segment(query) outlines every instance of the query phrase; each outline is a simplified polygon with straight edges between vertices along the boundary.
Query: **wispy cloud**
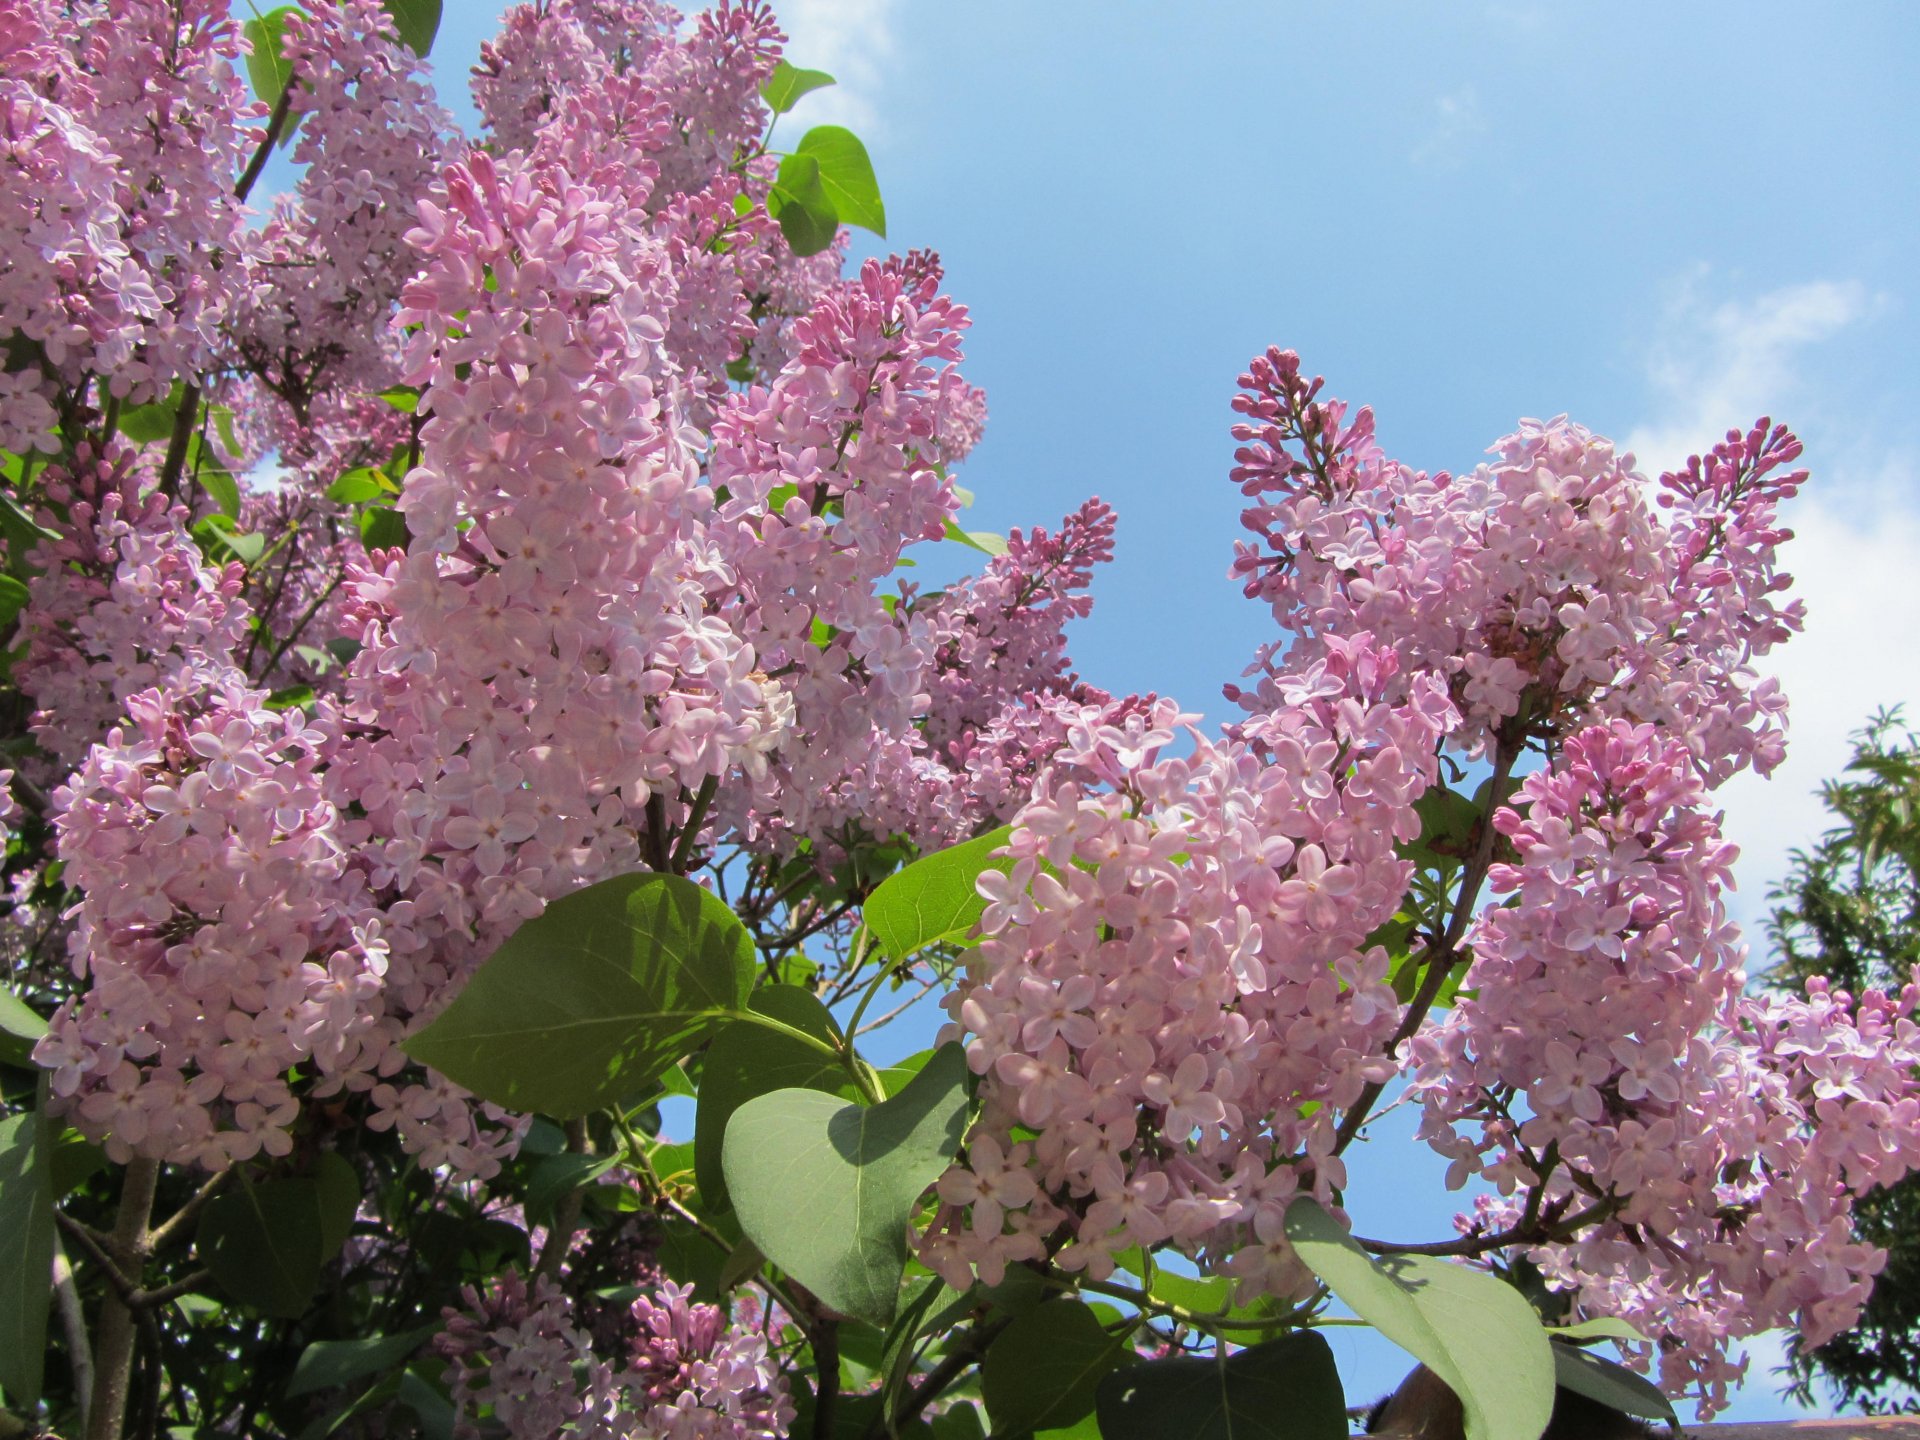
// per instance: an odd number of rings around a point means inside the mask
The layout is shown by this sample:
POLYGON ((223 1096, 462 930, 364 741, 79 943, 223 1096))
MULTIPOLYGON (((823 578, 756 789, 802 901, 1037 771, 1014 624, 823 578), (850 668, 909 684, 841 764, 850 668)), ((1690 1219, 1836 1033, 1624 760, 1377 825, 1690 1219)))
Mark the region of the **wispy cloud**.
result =
POLYGON ((785 55, 797 67, 827 71, 836 77, 836 86, 814 92, 800 101, 792 120, 782 120, 782 127, 795 123, 800 130, 822 123, 845 125, 871 144, 883 134, 881 101, 895 48, 893 24, 896 13, 895 0, 782 0, 778 10, 781 26, 790 36, 785 55))
POLYGON ((1789 757, 1769 780, 1743 773, 1719 792, 1729 837, 1741 846, 1740 891, 1730 907, 1749 932, 1755 969, 1765 964, 1763 931, 1767 891, 1788 873, 1791 850, 1809 845, 1829 823, 1817 793, 1820 783, 1842 771, 1850 755, 1849 737, 1877 707, 1903 702, 1920 714, 1920 588, 1904 582, 1920 549, 1920 454, 1873 432, 1848 395, 1810 363, 1821 344, 1871 320, 1883 305, 1859 283, 1817 280, 1745 300, 1710 303, 1701 297, 1709 277, 1701 274, 1679 290, 1652 349, 1650 414, 1624 440, 1648 474, 1672 467, 1718 440, 1729 429, 1768 414, 1818 436, 1804 460, 1814 478, 1782 515, 1796 535, 1782 549, 1782 562, 1809 611, 1805 632, 1760 661, 1759 669, 1777 677, 1792 701, 1789 757), (1851 436, 1842 454, 1826 437, 1851 436))
POLYGON ((1450 169, 1461 163, 1471 142, 1487 129, 1475 88, 1469 84, 1435 99, 1432 125, 1408 155, 1415 166, 1432 169, 1450 169))
POLYGON ((1719 440, 1730 426, 1750 424, 1759 415, 1813 398, 1802 372, 1803 351, 1864 318, 1874 306, 1865 288, 1855 282, 1817 281, 1776 290, 1750 301, 1707 302, 1701 293, 1709 280, 1703 271, 1681 285, 1653 347, 1649 378, 1654 395, 1653 414, 1624 441, 1650 471, 1670 467, 1719 440))

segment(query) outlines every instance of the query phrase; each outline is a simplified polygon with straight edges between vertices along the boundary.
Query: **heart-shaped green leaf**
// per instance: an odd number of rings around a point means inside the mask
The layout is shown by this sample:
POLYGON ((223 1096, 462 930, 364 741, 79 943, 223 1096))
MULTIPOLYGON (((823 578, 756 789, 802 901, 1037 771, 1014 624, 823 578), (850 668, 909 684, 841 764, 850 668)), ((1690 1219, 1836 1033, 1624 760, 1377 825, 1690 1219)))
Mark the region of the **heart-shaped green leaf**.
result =
POLYGON ((408 1054, 482 1097, 513 1109, 570 1118, 604 1106, 652 1084, 731 1013, 744 1007, 754 965, 753 939, 723 901, 678 875, 638 874, 617 877, 561 898, 518 929, 478 970, 445 1012, 404 1044, 408 1054))
POLYGON ((959 1147, 968 1112, 967 1067, 959 1045, 945 1045, 897 1096, 869 1109, 811 1089, 785 1089, 749 1100, 733 1114, 722 1149, 725 1178, 741 1228, 762 1252, 834 1310, 885 1327, 895 1314, 906 1255, 909 1223, 918 1197, 937 1179, 959 1147))
POLYGON ((1431 1257, 1397 1256, 1375 1261, 1351 1237, 1343 1226, 1312 1198, 1302 1196, 1287 1209, 1285 1230, 1301 1259, 1360 1317, 1426 1364, 1459 1395, 1465 1411, 1467 1440, 1537 1440, 1552 1415, 1555 1382, 1552 1350, 1533 1308, 1517 1290, 1491 1275, 1431 1257))
MULTIPOLYGON (((784 1089, 801 1088, 854 1098, 847 1070, 827 1054, 803 1042, 750 1022, 733 1022, 717 1033, 703 1060, 698 1096, 693 1159, 700 1193, 710 1209, 724 1210, 729 1204, 723 1164, 723 1146, 728 1123, 740 1106, 757 1096, 784 1089)), ((749 998, 749 1007, 836 1046, 842 1038, 828 1008, 809 991, 797 986, 777 985, 760 988, 749 998)))
POLYGON ((863 909, 863 921, 888 956, 898 962, 930 945, 941 942, 964 943, 987 905, 975 887, 979 875, 988 870, 1009 871, 1012 861, 991 853, 1005 845, 1011 828, 1002 827, 984 835, 920 858, 884 881, 870 895, 863 909))
POLYGON ((1224 1357, 1176 1357, 1128 1367, 1108 1375, 1099 1385, 1097 1399, 1100 1434, 1107 1440, 1162 1440, 1173 1435, 1185 1440, 1342 1440, 1349 1434, 1344 1393, 1330 1347, 1317 1332, 1297 1330, 1224 1357))
POLYGON ((851 131, 836 125, 822 125, 809 130, 796 147, 795 155, 811 157, 817 162, 820 185, 841 222, 865 228, 884 238, 886 221, 884 207, 871 161, 864 145, 851 131))

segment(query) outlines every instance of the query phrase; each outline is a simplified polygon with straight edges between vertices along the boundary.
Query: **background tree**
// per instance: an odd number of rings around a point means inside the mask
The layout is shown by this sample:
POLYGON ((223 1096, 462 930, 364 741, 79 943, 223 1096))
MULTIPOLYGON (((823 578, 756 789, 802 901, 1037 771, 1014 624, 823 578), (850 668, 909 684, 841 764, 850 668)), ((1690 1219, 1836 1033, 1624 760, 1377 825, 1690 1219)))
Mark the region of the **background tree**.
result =
MULTIPOLYGON (((1782 988, 1797 988, 1818 974, 1849 991, 1903 986, 1920 958, 1920 740, 1896 709, 1879 712, 1858 735, 1847 772, 1823 788, 1825 804, 1838 823, 1810 850, 1796 851, 1788 880, 1775 891, 1770 932, 1778 962, 1767 978, 1782 988)), ((1845 1403, 1870 1411, 1920 1411, 1920 1400, 1910 1388, 1920 1371, 1920 1184, 1912 1179, 1873 1191, 1856 1203, 1859 1236, 1888 1250, 1888 1260, 1857 1328, 1792 1361, 1793 1394, 1811 1400, 1814 1376, 1824 1377, 1845 1403)))

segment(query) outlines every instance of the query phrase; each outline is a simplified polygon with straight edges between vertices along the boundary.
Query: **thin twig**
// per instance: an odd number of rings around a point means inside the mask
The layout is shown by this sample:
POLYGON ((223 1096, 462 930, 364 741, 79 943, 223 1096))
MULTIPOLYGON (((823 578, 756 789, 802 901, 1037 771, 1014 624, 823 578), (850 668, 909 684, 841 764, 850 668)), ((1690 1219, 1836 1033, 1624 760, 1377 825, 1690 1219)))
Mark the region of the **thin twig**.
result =
POLYGON ((682 875, 686 874, 695 844, 717 790, 718 777, 710 774, 703 781, 681 830, 678 841, 670 860, 670 868, 673 873, 682 875))
POLYGON ((94 1376, 91 1346, 74 1272, 57 1234, 54 1241, 53 1280, 55 1305, 66 1344, 79 1430, 83 1435, 88 1429, 88 1412, 94 1376))
POLYGON ((150 1247, 153 1252, 159 1253, 186 1239, 204 1207, 218 1194, 233 1173, 230 1168, 216 1173, 166 1221, 154 1229, 150 1238, 150 1247))

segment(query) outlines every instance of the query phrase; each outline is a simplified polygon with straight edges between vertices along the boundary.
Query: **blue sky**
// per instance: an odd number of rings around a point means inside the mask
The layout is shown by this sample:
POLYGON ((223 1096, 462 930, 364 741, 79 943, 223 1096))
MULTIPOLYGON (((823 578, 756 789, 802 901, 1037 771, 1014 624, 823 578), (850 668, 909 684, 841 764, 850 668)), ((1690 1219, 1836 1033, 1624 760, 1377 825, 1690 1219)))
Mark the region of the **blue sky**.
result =
MULTIPOLYGON (((1771 783, 1742 778, 1724 791, 1730 834, 1745 847, 1736 913, 1754 919, 1787 854, 1822 824, 1813 787, 1845 762, 1847 733, 1879 704, 1920 705, 1920 592, 1910 581, 1920 542, 1920 458, 1910 434, 1920 363, 1914 318, 1920 173, 1912 158, 1920 10, 1891 4, 1698 3, 1669 7, 1461 0, 1444 6, 878 0, 787 0, 792 61, 837 73, 843 84, 805 99, 790 123, 847 122, 869 142, 890 216, 887 248, 933 247, 974 318, 966 373, 990 392, 988 436, 960 478, 980 496, 970 528, 1051 523, 1093 493, 1120 511, 1119 559, 1096 579, 1096 611, 1073 636, 1078 667, 1110 691, 1157 690, 1220 719, 1220 689, 1270 635, 1270 621, 1224 575, 1239 528, 1228 402, 1245 361, 1270 343, 1296 348, 1336 394, 1375 405, 1388 450, 1425 469, 1465 469, 1519 418, 1567 412, 1661 467, 1766 412, 1797 427, 1816 476, 1790 520, 1802 533, 1787 553, 1813 617, 1774 667, 1796 699, 1794 756, 1771 783)), ((1440 1233, 1450 1212, 1424 1150, 1374 1144, 1354 1196, 1370 1233, 1440 1233), (1424 1197, 1397 1214, 1366 1207, 1367 1194, 1424 1197)), ((434 57, 444 100, 464 111, 464 76, 500 7, 454 1, 434 57)), ((1405 1361, 1338 1332, 1355 1393, 1388 1389, 1405 1361)), ((1735 1417, 1780 1415, 1762 1350, 1735 1417)))

